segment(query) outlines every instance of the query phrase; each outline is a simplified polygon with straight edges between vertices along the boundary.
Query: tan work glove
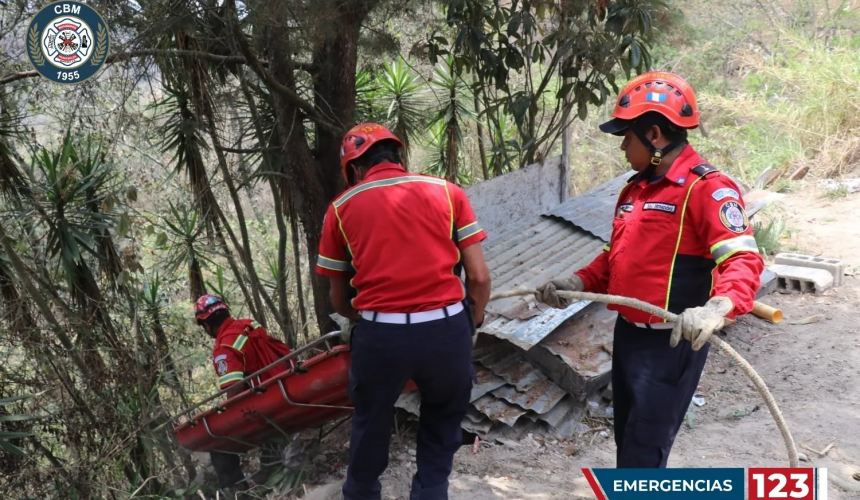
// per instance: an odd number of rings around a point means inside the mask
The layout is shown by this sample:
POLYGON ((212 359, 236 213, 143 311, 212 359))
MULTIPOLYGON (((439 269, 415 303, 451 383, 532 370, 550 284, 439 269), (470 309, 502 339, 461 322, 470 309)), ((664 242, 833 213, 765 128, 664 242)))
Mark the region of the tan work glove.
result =
POLYGON ((670 346, 674 348, 678 345, 682 336, 692 343, 692 350, 697 351, 706 344, 714 332, 718 331, 724 327, 726 323, 725 316, 735 308, 730 298, 721 296, 714 296, 704 306, 686 309, 681 313, 675 323, 670 339, 670 346))
POLYGON ((350 344, 351 336, 354 329, 358 323, 342 316, 334 312, 330 317, 337 323, 341 330, 341 337, 345 344, 350 344))
POLYGON ((535 295, 537 300, 557 309, 565 309, 573 302, 569 299, 562 298, 558 295, 557 291, 583 291, 584 287, 583 280, 574 274, 571 278, 559 279, 551 280, 540 286, 535 295))

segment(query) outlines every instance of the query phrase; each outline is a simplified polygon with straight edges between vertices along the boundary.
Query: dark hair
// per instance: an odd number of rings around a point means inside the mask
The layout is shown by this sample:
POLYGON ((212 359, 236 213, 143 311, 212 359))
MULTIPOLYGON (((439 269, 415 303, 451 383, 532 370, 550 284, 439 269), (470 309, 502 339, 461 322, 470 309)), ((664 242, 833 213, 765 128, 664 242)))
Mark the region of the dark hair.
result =
POLYGON ((198 320, 198 324, 202 324, 204 323, 208 325, 216 331, 230 315, 229 311, 225 309, 221 309, 216 311, 209 315, 206 319, 202 320, 198 320))
POLYGON ((658 126, 663 134, 669 142, 687 142, 688 136, 688 130, 674 124, 667 118, 663 115, 657 112, 653 111, 646 113, 634 120, 634 126, 640 127, 644 130, 653 125, 658 126))
POLYGON ((380 163, 386 162, 402 164, 400 149, 396 141, 390 139, 386 139, 375 143, 363 154, 351 162, 360 168, 370 168, 380 163))

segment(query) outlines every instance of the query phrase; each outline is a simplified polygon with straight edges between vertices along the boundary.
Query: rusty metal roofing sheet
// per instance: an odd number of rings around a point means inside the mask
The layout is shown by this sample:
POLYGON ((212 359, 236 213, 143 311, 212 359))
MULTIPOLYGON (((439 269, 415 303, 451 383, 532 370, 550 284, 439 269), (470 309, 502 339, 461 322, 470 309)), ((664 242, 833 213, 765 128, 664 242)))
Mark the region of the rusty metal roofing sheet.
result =
POLYGON ((546 215, 562 219, 608 242, 611 235, 614 210, 619 193, 634 172, 630 171, 623 174, 582 195, 573 198, 555 208, 546 215))
MULTIPOLYGON (((508 290, 521 287, 534 288, 553 278, 570 275, 577 269, 586 265, 600 253, 605 243, 598 238, 573 226, 564 220, 548 218, 540 218, 530 225, 501 235, 496 239, 496 243, 486 249, 486 259, 491 270, 494 290, 508 290)), ((533 297, 512 297, 491 302, 487 307, 487 321, 480 331, 508 341, 526 350, 532 347, 566 320, 581 310, 588 303, 584 302, 576 303, 564 310, 553 309, 536 302, 533 297)))
POLYGON ((513 426, 522 415, 526 414, 528 410, 488 394, 480 398, 472 403, 476 409, 487 416, 491 420, 501 422, 509 426, 513 426))

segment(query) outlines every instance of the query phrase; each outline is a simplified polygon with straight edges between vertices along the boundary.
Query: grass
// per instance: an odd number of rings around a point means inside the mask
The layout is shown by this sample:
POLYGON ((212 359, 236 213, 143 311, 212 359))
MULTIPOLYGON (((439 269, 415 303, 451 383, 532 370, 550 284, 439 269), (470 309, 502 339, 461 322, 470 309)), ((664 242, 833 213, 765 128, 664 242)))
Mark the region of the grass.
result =
POLYGON ((824 191, 821 195, 821 197, 834 201, 847 197, 850 193, 846 186, 840 185, 833 189, 828 189, 824 191))
POLYGON ((758 220, 754 222, 753 226, 754 236, 760 253, 766 256, 776 254, 781 248, 782 244, 782 240, 786 232, 786 225, 785 220, 781 217, 774 217, 766 222, 758 220))
MULTIPOLYGON (((768 0, 744 7, 742 13, 734 6, 691 0, 683 7, 687 16, 673 20, 670 27, 660 35, 652 53, 656 69, 675 71, 685 77, 696 89, 699 106, 703 114, 703 129, 691 134, 690 141, 708 161, 751 186, 766 168, 784 169, 783 177, 767 188, 784 193, 792 188, 787 178, 801 164, 810 166, 808 176, 812 178, 839 177, 860 164, 860 84, 860 18, 860 14, 836 5, 829 11, 819 9, 814 12, 801 0, 788 2, 776 11, 768 0), (810 22, 810 15, 820 16, 816 22, 810 22), (789 13, 781 17, 773 15, 777 11, 789 13)), ((597 124, 608 116, 612 106, 608 105, 590 114, 586 122, 577 122, 572 154, 574 183, 581 192, 607 179, 623 167, 617 151, 617 142, 596 132, 597 124)))

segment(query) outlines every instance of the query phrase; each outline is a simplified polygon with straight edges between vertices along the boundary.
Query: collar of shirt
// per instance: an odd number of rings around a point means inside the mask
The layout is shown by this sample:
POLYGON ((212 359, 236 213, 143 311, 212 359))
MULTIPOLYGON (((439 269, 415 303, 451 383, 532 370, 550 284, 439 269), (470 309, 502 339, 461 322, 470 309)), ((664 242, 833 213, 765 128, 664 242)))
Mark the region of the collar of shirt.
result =
POLYGON ((679 155, 674 161, 668 172, 663 177, 653 177, 649 179, 640 178, 638 181, 641 186, 657 183, 664 178, 678 185, 684 185, 689 174, 691 168, 703 162, 701 158, 691 145, 687 144, 682 150, 679 155))
POLYGON ((388 162, 384 162, 376 165, 369 169, 364 179, 364 182, 392 177, 406 172, 405 168, 401 165, 388 162))

